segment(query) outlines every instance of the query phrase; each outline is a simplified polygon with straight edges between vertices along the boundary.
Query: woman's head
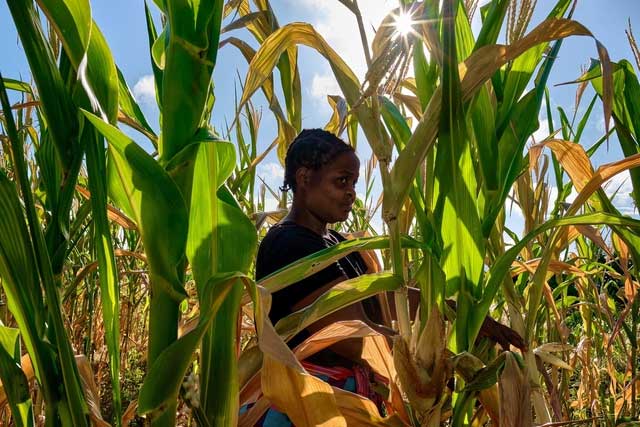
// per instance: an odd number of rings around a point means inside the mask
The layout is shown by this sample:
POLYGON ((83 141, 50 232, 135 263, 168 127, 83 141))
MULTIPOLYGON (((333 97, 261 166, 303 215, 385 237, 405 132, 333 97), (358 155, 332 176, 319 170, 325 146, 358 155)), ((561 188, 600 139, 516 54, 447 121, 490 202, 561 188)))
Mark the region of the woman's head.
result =
POLYGON ((322 221, 332 223, 345 220, 355 199, 355 186, 359 173, 359 161, 353 148, 332 133, 319 129, 308 129, 301 132, 292 143, 287 152, 285 163, 285 177, 283 190, 291 189, 294 194, 294 206, 298 209, 305 209, 312 215, 322 221))

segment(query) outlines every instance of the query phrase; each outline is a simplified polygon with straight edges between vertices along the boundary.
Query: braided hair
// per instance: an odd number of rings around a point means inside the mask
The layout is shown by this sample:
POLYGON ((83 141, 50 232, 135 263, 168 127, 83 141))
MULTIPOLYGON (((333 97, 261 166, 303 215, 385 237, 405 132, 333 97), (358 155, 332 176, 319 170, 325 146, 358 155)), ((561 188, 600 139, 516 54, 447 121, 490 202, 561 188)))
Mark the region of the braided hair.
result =
POLYGON ((305 129, 297 136, 288 148, 285 160, 285 172, 284 183, 280 190, 284 192, 290 190, 295 194, 296 188, 296 181, 295 177, 297 170, 301 167, 305 167, 316 171, 333 160, 341 154, 347 152, 354 152, 354 148, 335 135, 323 129, 305 129))

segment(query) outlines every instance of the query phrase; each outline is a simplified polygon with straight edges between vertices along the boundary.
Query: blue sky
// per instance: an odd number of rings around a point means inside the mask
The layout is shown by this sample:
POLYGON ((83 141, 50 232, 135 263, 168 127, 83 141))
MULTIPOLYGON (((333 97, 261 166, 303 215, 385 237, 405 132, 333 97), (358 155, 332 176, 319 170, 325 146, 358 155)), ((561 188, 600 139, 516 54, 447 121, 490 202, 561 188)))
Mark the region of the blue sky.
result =
MULTIPOLYGON (((92 1, 92 13, 111 47, 115 60, 140 103, 150 123, 157 128, 158 116, 153 97, 153 85, 146 33, 143 1, 137 0, 92 1)), ((361 79, 365 71, 364 60, 353 16, 336 0, 272 0, 271 4, 281 25, 295 21, 305 21, 311 23, 343 57, 361 79)), ((633 57, 624 33, 629 17, 640 38, 640 0, 580 0, 574 18, 586 26, 606 46, 613 61, 633 57)), ((326 101, 326 94, 337 94, 337 88, 329 67, 322 57, 310 49, 302 47, 300 51, 299 63, 303 90, 303 127, 323 127, 332 112, 326 101)), ((220 129, 233 118, 235 92, 238 88, 238 76, 245 78, 247 66, 243 58, 233 47, 227 46, 220 51, 214 75, 216 90, 213 125, 220 129)), ((0 5, 0 26, 3 36, 0 40, 0 72, 7 77, 30 80, 30 73, 6 4, 0 5)), ((551 85, 575 79, 580 73, 580 66, 588 64, 590 59, 597 56, 594 41, 586 37, 573 37, 565 41, 549 81, 551 85)), ((375 27, 389 11, 398 4, 395 0, 359 0, 367 27, 375 27)), ((260 145, 265 148, 273 139, 276 133, 275 123, 260 93, 254 99, 254 105, 263 112, 260 130, 260 145)), ((575 86, 551 87, 552 104, 573 112, 575 86)), ((602 108, 597 106, 583 139, 584 145, 591 145, 603 134, 604 122, 602 108)), ((274 153, 266 159, 258 170, 267 182, 275 186, 279 185, 282 173, 274 153)), ((595 165, 618 159, 622 156, 613 138, 607 152, 604 147, 594 158, 595 165)), ((530 28, 539 23, 555 2, 548 0, 539 0, 537 11, 530 28)), ((623 187, 617 204, 626 206, 628 213, 634 211, 629 198, 623 195, 630 186, 619 180, 623 187)), ((361 137, 358 150, 361 159, 366 160, 371 153, 361 137)), ((254 44, 247 31, 236 31, 231 34, 254 44)), ((509 221, 515 229, 521 227, 517 212, 509 221)), ((583 109, 590 98, 589 89, 583 100, 583 109)))

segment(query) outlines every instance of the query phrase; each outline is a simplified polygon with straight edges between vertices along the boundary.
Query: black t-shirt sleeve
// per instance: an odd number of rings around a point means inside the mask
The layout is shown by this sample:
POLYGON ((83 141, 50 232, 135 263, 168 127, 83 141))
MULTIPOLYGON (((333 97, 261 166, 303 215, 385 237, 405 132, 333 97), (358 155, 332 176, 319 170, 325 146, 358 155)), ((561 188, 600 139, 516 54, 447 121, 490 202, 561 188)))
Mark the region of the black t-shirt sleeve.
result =
MULTIPOLYGON (((260 245, 256 265, 256 279, 258 280, 304 257, 326 248, 324 240, 312 232, 297 226, 283 226, 269 232, 260 245)), ((315 290, 337 279, 346 277, 337 263, 333 263, 324 269, 273 294, 272 305, 270 317, 274 324, 280 319, 293 312, 293 306, 315 290)))

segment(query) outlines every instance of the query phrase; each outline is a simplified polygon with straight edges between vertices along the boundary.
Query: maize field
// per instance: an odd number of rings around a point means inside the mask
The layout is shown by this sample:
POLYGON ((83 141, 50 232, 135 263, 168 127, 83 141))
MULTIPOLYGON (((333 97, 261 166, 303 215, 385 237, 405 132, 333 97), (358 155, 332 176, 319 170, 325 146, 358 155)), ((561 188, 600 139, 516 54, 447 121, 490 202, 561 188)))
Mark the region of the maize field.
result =
POLYGON ((138 21, 146 30, 159 121, 150 123, 124 77, 128 63, 118 63, 95 18, 95 0, 5 0, 31 76, 0 74, 0 424, 8 426, 253 426, 272 404, 290 417, 295 426, 431 427, 442 426, 639 426, 640 221, 636 215, 619 209, 607 183, 628 173, 634 206, 640 204, 640 54, 630 23, 626 31, 632 58, 612 59, 605 45, 573 16, 582 4, 571 0, 445 0, 401 1, 372 33, 362 17, 369 0, 325 0, 350 12, 354 43, 363 45, 367 73, 359 77, 347 59, 308 22, 280 23, 269 0, 153 0, 138 21), (367 146, 372 156, 362 159, 364 188, 348 220, 337 227, 354 238, 298 261, 258 281, 254 279, 256 250, 267 229, 284 216, 291 197, 261 180, 258 171, 267 156, 276 154, 280 162, 310 113, 301 109, 310 91, 301 84, 301 50, 327 62, 340 91, 326 94, 333 113, 325 128, 355 147, 367 146), (330 386, 307 371, 300 361, 335 342, 362 337, 364 357, 375 374, 384 379, 385 411, 365 397, 330 386), (268 315, 272 293, 298 281, 353 251, 375 251, 381 262, 380 271, 343 282, 305 308, 271 324, 268 315), (376 295, 393 295, 397 334, 392 343, 359 321, 335 322, 293 351, 285 343, 310 324, 346 306, 376 295), (549 80, 566 38, 591 40, 590 65, 574 64, 575 111, 553 110, 551 99, 557 89, 549 80), (220 49, 233 49, 246 60, 247 72, 240 74, 236 100, 216 98, 217 88, 234 82, 214 78, 220 49), (216 103, 233 103, 234 114, 223 128, 213 126, 216 103), (595 167, 593 157, 615 143, 621 157, 595 167), (276 124, 276 137, 267 141, 259 132, 263 115, 276 124), (511 231, 507 221, 513 207, 523 213, 523 231, 511 231), (409 316, 409 287, 419 289, 419 313, 409 316), (605 118, 599 136, 584 130, 605 118), (534 11, 545 6, 545 18, 533 22, 534 11))

